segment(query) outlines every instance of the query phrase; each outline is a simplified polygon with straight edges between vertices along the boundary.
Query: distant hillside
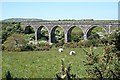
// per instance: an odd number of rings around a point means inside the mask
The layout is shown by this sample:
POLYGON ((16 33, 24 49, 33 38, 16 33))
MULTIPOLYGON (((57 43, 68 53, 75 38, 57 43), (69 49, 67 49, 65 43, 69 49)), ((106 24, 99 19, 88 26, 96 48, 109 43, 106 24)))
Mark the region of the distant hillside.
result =
POLYGON ((4 22, 17 22, 30 21, 45 21, 45 20, 33 18, 8 18, 10 19, 1 20, 4 22))

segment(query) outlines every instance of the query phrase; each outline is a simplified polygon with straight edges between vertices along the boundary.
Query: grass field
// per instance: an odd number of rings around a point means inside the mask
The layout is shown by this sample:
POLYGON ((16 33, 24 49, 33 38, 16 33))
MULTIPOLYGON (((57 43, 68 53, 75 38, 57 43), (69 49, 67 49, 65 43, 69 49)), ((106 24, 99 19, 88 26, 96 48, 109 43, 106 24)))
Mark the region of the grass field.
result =
MULTIPOLYGON (((13 76, 13 77, 24 78, 51 78, 55 77, 56 72, 59 72, 61 68, 60 65, 61 67, 61 59, 64 58, 66 67, 71 61, 72 65, 72 73, 76 73, 78 75, 82 78, 87 77, 87 75, 85 71, 85 69, 83 65, 83 61, 85 58, 85 54, 82 49, 83 48, 68 49, 64 49, 64 52, 63 53, 59 53, 57 48, 53 48, 49 51, 38 51, 22 52, 3 52, 2 55, 2 75, 3 79, 5 77, 5 73, 8 71, 10 71, 13 76), (69 56, 69 54, 70 50, 74 50, 76 51, 76 55, 72 56, 69 56)), ((95 49, 95 52, 100 53, 98 54, 102 53, 102 47, 97 47, 99 48, 95 49)), ((86 49, 88 49, 87 47, 86 49)))

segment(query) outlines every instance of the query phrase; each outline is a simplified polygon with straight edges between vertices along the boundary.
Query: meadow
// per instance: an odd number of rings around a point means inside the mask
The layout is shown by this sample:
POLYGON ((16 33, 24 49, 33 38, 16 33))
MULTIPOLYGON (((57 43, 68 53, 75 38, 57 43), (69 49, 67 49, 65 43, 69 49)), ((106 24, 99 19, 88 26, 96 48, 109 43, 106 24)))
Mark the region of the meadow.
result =
MULTIPOLYGON (((65 64, 67 67, 69 63, 72 63, 71 73, 76 73, 80 78, 84 78, 86 77, 87 79, 87 73, 85 72, 85 68, 83 64, 83 62, 85 59, 85 53, 82 48, 65 48, 63 52, 62 53, 58 52, 58 48, 53 48, 48 51, 35 51, 13 52, 9 52, 3 51, 2 54, 2 78, 4 78, 7 71, 10 71, 13 77, 22 78, 54 78, 56 73, 60 71, 61 69, 61 59, 63 59, 64 57, 65 64), (70 56, 69 53, 72 50, 76 51, 76 55, 74 55, 70 56)), ((99 48, 93 50, 97 53, 95 54, 101 54, 102 52, 103 47, 97 47, 99 48)), ((84 48, 87 49, 88 51, 88 48, 84 48)))

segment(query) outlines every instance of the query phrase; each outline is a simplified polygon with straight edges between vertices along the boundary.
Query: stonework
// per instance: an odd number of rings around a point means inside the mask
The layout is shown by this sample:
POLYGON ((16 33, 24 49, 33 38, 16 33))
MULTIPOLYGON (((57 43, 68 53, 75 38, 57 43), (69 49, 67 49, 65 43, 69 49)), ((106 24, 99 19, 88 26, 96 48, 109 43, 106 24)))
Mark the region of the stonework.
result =
POLYGON ((119 25, 117 21, 115 22, 111 22, 107 21, 109 22, 101 21, 47 21, 49 22, 45 21, 47 22, 23 22, 21 23, 25 26, 30 26, 34 28, 35 34, 35 39, 37 42, 37 32, 39 28, 42 29, 40 28, 45 27, 48 31, 49 37, 49 41, 48 39, 49 43, 53 43, 54 41, 55 40, 51 37, 55 36, 53 34, 55 30, 55 28, 59 27, 58 26, 62 28, 64 32, 65 39, 65 43, 70 42, 69 36, 71 33, 71 31, 74 27, 75 26, 79 27, 82 31, 84 35, 84 40, 87 40, 87 35, 89 31, 93 29, 97 26, 99 26, 103 28, 107 34, 110 34, 111 32, 119 27, 119 25))

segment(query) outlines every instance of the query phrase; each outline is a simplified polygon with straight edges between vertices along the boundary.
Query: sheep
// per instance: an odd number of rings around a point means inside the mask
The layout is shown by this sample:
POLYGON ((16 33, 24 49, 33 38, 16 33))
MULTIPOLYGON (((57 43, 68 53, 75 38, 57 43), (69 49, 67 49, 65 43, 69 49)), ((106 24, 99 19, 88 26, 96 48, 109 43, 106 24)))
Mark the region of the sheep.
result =
POLYGON ((34 41, 29 41, 28 45, 29 44, 34 44, 34 41))
POLYGON ((63 52, 63 48, 59 48, 58 50, 59 52, 63 52))
POLYGON ((75 55, 76 54, 75 51, 70 51, 69 55, 75 55))
POLYGON ((36 46, 37 42, 38 41, 29 41, 28 44, 35 44, 36 46))

